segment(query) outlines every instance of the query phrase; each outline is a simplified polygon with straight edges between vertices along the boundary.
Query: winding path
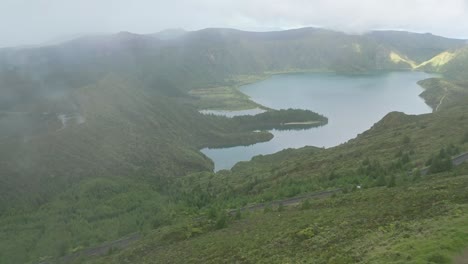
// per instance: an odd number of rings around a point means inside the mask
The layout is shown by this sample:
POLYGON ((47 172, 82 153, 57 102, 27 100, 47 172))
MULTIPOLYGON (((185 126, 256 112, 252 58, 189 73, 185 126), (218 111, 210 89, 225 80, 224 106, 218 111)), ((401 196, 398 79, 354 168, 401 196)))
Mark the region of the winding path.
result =
POLYGON ((454 264, 467 264, 468 262, 468 248, 466 248, 462 254, 458 256, 454 259, 454 264))
MULTIPOLYGON (((458 166, 465 162, 468 162, 468 152, 466 152, 464 153, 459 155, 452 158, 452 163, 454 166, 458 166)), ((429 170, 429 167, 428 167, 421 169, 421 174, 424 175, 428 174, 429 170)))
POLYGON ((263 209, 268 206, 280 206, 280 205, 284 206, 293 205, 305 200, 313 198, 317 199, 318 198, 323 198, 328 197, 336 193, 340 193, 343 189, 339 188, 337 189, 329 190, 325 191, 310 193, 302 196, 296 197, 280 200, 269 202, 257 204, 241 208, 228 211, 229 214, 234 215, 239 209, 241 212, 248 211, 253 211, 261 209, 263 209))
POLYGON ((447 88, 444 88, 445 92, 443 97, 441 99, 435 110, 435 112, 437 112, 442 104, 448 93, 448 92, 447 88))

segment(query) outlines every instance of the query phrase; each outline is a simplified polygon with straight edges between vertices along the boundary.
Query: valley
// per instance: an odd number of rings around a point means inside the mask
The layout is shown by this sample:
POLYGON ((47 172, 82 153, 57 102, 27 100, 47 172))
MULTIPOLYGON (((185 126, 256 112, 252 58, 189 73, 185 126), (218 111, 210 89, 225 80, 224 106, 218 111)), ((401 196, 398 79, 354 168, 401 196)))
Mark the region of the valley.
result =
POLYGON ((409 32, 379 31, 356 35, 318 28, 304 28, 275 32, 248 32, 230 29, 207 29, 180 33, 170 38, 159 34, 143 35, 126 32, 109 35, 88 36, 52 46, 0 50, 0 263, 212 263, 227 262, 250 263, 282 263, 314 259, 318 263, 448 263, 463 252, 467 245, 468 168, 465 161, 453 166, 452 158, 468 150, 468 51, 465 41, 409 32), (226 117, 219 111, 256 109, 252 115, 226 117), (96 248, 101 249, 99 256, 65 257, 96 248), (337 189, 343 190, 319 199, 299 198, 315 193, 325 193, 337 189), (295 205, 281 206, 274 201, 299 201, 295 205), (260 205, 259 210, 242 210, 260 205))

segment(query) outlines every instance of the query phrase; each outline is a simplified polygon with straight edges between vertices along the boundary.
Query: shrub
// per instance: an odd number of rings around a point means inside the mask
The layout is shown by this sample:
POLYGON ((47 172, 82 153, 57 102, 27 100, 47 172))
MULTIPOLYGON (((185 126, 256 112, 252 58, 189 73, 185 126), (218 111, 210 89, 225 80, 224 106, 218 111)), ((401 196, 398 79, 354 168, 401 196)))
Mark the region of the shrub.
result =
POLYGON ((296 238, 300 240, 304 240, 309 239, 315 236, 315 232, 313 227, 308 227, 299 231, 295 234, 296 238))
POLYGON ((450 154, 444 149, 446 148, 442 148, 439 153, 439 154, 433 157, 430 163, 429 169, 429 173, 438 173, 448 171, 452 169, 453 165, 450 154))
POLYGON ((385 186, 387 184, 386 181, 385 176, 381 175, 377 178, 376 185, 377 186, 385 186))
POLYGON ((228 223, 227 219, 228 221, 226 214, 222 213, 224 214, 220 214, 220 215, 217 219, 215 224, 215 228, 218 229, 226 228, 227 226, 227 221, 228 223))

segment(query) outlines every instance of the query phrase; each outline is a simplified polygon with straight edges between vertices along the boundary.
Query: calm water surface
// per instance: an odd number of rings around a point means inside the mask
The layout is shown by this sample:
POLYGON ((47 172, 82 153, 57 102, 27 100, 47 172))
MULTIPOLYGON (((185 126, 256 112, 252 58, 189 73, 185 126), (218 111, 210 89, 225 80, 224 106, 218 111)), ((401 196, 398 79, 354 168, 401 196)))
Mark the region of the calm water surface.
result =
POLYGON ((202 152, 215 162, 215 171, 223 169, 229 169, 239 161, 246 161, 257 155, 271 154, 287 148, 298 148, 306 146, 331 147, 344 143, 368 129, 388 113, 392 111, 399 111, 409 114, 419 114, 428 113, 432 110, 419 95, 423 90, 416 82, 433 76, 428 74, 419 72, 389 72, 372 75, 350 76, 331 74, 292 74, 276 75, 267 80, 241 87, 241 91, 250 96, 253 101, 274 109, 284 109, 291 108, 308 109, 324 115, 329 118, 329 123, 322 127, 300 130, 281 131, 275 130, 270 131, 275 136, 271 141, 252 145, 218 149, 202 149, 202 152))
POLYGON ((200 113, 210 115, 208 114, 219 115, 228 117, 232 118, 231 117, 247 115, 254 115, 259 114, 265 112, 265 110, 258 108, 253 108, 255 109, 241 110, 232 111, 226 110, 201 110, 200 113))

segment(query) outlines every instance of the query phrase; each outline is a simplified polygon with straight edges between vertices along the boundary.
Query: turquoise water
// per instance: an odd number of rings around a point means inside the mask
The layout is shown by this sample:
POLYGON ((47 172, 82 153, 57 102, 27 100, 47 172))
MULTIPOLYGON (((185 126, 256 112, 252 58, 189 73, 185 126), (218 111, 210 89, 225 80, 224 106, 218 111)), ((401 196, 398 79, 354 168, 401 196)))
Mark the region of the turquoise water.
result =
POLYGON ((290 74, 276 75, 266 80, 241 87, 241 91, 251 97, 253 101, 274 109, 284 109, 291 108, 308 109, 324 115, 330 120, 326 126, 304 130, 294 130, 284 131, 272 130, 274 137, 271 141, 252 145, 218 149, 203 149, 202 152, 214 161, 216 171, 223 169, 229 169, 239 161, 246 161, 257 155, 271 154, 287 148, 298 148, 306 146, 312 146, 329 148, 346 142, 368 129, 388 113, 394 111, 399 111, 408 114, 419 114, 428 113, 432 110, 419 95, 423 90, 416 82, 433 76, 422 72, 389 72, 371 75, 351 76, 332 74, 290 74))

